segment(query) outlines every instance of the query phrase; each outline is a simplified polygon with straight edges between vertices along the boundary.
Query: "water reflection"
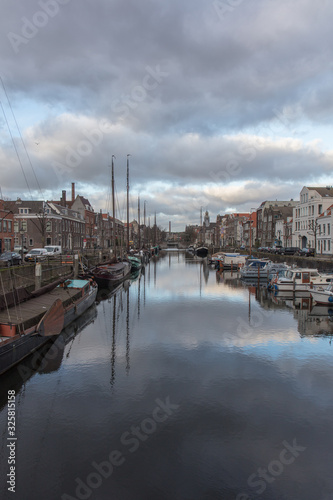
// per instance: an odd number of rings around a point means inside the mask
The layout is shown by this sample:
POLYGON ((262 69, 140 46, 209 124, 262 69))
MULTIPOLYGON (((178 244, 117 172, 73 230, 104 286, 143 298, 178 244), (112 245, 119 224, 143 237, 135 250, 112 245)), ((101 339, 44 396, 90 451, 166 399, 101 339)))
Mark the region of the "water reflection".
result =
MULTIPOLYGON (((85 492, 87 498, 136 500, 159 499, 169 500, 262 499, 327 499, 332 497, 331 462, 333 458, 333 438, 330 433, 333 405, 331 386, 333 379, 332 355, 327 336, 332 330, 330 310, 312 306, 304 297, 278 298, 263 286, 243 285, 237 273, 217 273, 201 260, 187 259, 184 253, 173 251, 152 261, 135 280, 125 282, 114 292, 100 290, 97 304, 86 325, 70 333, 62 351, 41 373, 37 371, 25 382, 2 378, 1 425, 6 429, 5 395, 12 386, 17 390, 17 432, 19 447, 17 470, 17 498, 77 498, 84 496, 83 489, 76 493, 78 477, 86 486, 89 474, 98 470, 92 464, 105 463, 112 450, 120 450, 126 461, 108 477, 101 478, 99 487, 85 492), (258 468, 274 471, 285 441, 291 445, 295 441, 305 449, 278 475, 269 473, 264 492, 258 493, 258 468), (157 400, 177 406, 164 422, 151 422, 157 400), (137 450, 132 453, 121 438, 133 430, 142 432, 137 450)), ((5 477, 7 463, 1 463, 1 475, 5 477)), ((6 498, 4 482, 0 494, 6 498)))

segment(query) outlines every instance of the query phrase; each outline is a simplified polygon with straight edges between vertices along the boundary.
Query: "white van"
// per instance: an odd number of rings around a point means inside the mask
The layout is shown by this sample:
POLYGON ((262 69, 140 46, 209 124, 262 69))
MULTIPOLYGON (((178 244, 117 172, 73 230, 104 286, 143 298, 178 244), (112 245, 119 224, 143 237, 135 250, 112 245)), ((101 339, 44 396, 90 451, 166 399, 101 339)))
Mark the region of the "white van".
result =
POLYGON ((61 246, 53 245, 48 245, 44 247, 47 252, 48 257, 49 256, 53 256, 60 255, 62 252, 61 246))

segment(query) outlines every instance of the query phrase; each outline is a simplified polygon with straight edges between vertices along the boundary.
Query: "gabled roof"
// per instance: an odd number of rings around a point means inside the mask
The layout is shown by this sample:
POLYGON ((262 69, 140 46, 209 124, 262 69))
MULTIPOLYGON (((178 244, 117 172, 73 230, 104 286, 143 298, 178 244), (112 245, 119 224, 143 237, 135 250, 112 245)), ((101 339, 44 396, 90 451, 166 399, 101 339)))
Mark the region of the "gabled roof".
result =
POLYGON ((25 208, 30 209, 30 214, 38 214, 42 212, 43 208, 47 203, 47 202, 36 200, 22 200, 19 198, 15 201, 5 201, 4 203, 4 207, 6 210, 10 210, 15 214, 19 214, 19 209, 21 208, 25 208))
POLYGON ((319 195, 323 197, 333 197, 333 187, 328 186, 326 187, 310 187, 306 186, 308 190, 313 190, 317 192, 318 192, 319 195))

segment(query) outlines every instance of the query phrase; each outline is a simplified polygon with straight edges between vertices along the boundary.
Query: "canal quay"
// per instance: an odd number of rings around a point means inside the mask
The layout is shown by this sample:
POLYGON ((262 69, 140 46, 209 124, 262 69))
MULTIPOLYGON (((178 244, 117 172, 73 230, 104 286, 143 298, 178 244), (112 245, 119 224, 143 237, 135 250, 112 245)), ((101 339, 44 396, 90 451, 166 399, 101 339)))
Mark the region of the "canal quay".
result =
POLYGON ((328 500, 333 498, 333 481, 332 477, 333 445, 332 425, 333 417, 333 308, 312 308, 308 299, 293 297, 282 300, 264 287, 241 283, 237 273, 218 273, 207 265, 206 261, 177 250, 169 250, 148 264, 143 274, 122 284, 114 293, 99 290, 97 303, 63 333, 55 344, 49 345, 1 377, 1 498, 64 500, 72 499, 121 500, 232 500, 266 499, 271 500, 328 500), (8 434, 8 391, 15 391, 16 432, 15 451, 15 495, 8 490, 9 459, 8 434))

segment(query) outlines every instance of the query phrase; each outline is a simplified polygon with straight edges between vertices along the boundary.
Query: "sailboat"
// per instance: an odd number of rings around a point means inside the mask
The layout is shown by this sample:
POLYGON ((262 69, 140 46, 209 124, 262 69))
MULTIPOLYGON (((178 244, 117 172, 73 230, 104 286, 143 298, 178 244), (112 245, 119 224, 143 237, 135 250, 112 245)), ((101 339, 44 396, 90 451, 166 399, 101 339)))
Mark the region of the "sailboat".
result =
POLYGON ((114 256, 111 262, 100 264, 91 270, 92 275, 99 286, 103 288, 112 288, 118 285, 122 281, 129 277, 131 270, 131 263, 127 260, 117 259, 117 252, 115 228, 115 206, 114 183, 114 155, 112 155, 112 197, 113 219, 113 230, 112 235, 114 256))

